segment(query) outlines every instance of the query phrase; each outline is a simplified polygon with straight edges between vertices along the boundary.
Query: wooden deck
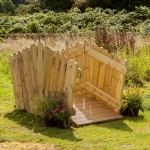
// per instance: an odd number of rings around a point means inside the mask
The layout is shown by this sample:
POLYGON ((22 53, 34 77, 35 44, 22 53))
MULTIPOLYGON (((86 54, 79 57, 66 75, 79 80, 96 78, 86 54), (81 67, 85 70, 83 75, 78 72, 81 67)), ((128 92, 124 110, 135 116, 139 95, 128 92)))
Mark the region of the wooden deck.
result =
POLYGON ((79 94, 81 95, 76 95, 74 98, 74 106, 76 109, 76 114, 71 118, 72 120, 76 125, 76 126, 80 126, 90 124, 102 122, 113 120, 115 120, 123 118, 121 115, 115 112, 109 108, 107 107, 99 101, 98 101, 93 98, 89 96, 84 94, 79 94))

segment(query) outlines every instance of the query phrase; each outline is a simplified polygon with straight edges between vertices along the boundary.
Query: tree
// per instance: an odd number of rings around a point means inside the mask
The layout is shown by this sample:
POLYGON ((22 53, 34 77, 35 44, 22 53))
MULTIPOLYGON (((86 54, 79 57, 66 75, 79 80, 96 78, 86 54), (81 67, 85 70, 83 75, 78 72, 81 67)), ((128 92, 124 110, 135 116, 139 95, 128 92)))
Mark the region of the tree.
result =
POLYGON ((3 7, 4 13, 10 13, 12 15, 16 14, 15 13, 15 6, 12 2, 11 0, 4 0, 3 3, 3 7))
POLYGON ((17 6, 21 5, 19 4, 24 4, 25 2, 25 0, 12 0, 13 4, 17 6))
POLYGON ((0 13, 3 13, 3 2, 4 1, 0 0, 0 13))

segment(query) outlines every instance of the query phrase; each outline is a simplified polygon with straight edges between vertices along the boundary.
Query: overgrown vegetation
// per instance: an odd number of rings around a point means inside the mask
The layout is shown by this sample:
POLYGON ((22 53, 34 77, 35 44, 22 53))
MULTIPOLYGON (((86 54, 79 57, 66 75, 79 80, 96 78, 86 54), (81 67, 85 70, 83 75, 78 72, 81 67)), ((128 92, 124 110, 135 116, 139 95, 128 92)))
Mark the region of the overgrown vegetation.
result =
MULTIPOLYGON (((66 31, 75 32, 92 32, 96 30, 98 26, 100 27, 104 27, 108 30, 112 31, 117 30, 128 30, 136 32, 146 32, 146 33, 150 31, 150 9, 147 7, 136 7, 135 11, 129 13, 124 10, 120 11, 117 12, 116 10, 97 8, 93 9, 91 8, 87 8, 85 12, 83 13, 77 8, 72 9, 67 12, 59 12, 59 13, 52 11, 45 11, 38 13, 31 14, 27 14, 23 16, 13 16, 3 15, 0 19, 0 32, 1 34, 10 33, 50 33, 52 32, 57 33, 68 32, 66 31)), ((23 15, 26 11, 26 7, 23 8, 21 4, 18 8, 21 7, 18 11, 19 13, 23 13, 23 15)), ((33 7, 34 10, 37 7, 33 7)))

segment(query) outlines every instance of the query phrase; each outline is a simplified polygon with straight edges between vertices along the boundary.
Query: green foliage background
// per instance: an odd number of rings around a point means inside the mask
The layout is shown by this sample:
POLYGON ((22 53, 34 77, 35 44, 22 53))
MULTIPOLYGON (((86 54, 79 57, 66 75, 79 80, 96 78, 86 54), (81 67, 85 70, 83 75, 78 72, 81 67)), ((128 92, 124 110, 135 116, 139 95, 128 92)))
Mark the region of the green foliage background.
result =
MULTIPOLYGON (((124 30, 122 29, 138 32, 149 32, 150 30, 150 8, 146 7, 136 7, 135 11, 131 12, 128 12, 124 10, 120 11, 113 10, 109 9, 95 8, 96 9, 88 8, 86 9, 84 13, 80 13, 82 12, 77 8, 72 9, 67 12, 63 12, 45 11, 38 13, 28 14, 21 16, 14 16, 2 15, 0 19, 0 33, 50 33, 52 32, 57 33, 61 33, 69 31, 74 32, 91 32, 96 30, 98 26, 103 27, 104 27, 108 30, 124 30)), ((32 12, 33 11, 32 6, 31 11, 32 12)), ((20 6, 18 8, 22 6, 20 4, 20 6)), ((35 7, 34 10, 36 9, 35 7)))

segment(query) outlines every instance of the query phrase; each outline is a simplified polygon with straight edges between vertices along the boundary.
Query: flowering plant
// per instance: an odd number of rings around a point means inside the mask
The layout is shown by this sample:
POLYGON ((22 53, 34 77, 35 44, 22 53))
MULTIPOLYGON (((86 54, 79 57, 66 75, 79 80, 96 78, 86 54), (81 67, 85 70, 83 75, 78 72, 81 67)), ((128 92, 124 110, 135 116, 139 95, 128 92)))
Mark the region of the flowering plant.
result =
POLYGON ((39 115, 43 117, 44 118, 52 119, 53 117, 55 120, 59 120, 63 121, 64 126, 67 126, 67 124, 71 116, 71 113, 69 112, 65 103, 65 100, 67 97, 66 93, 57 91, 55 91, 51 94, 48 94, 48 96, 36 99, 35 102, 35 108, 34 113, 37 115, 39 115))
POLYGON ((52 110, 52 114, 56 120, 60 120, 63 121, 64 126, 67 126, 67 124, 71 116, 71 114, 68 109, 66 104, 64 102, 67 96, 66 97, 66 93, 62 92, 55 91, 53 96, 52 98, 54 101, 55 105, 55 109, 52 110))
POLYGON ((63 103, 61 103, 56 107, 57 108, 52 111, 53 115, 56 119, 56 120, 60 120, 64 122, 62 123, 66 126, 71 116, 71 114, 68 110, 66 105, 62 102, 63 103))
POLYGON ((124 91, 123 96, 122 106, 121 111, 122 112, 127 108, 129 108, 133 115, 134 117, 134 113, 133 111, 134 109, 138 109, 142 111, 142 112, 144 111, 143 102, 143 96, 144 92, 140 90, 138 86, 133 86, 135 87, 131 87, 124 91))

